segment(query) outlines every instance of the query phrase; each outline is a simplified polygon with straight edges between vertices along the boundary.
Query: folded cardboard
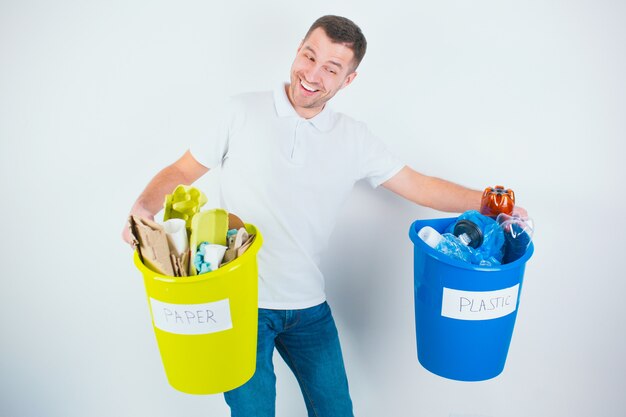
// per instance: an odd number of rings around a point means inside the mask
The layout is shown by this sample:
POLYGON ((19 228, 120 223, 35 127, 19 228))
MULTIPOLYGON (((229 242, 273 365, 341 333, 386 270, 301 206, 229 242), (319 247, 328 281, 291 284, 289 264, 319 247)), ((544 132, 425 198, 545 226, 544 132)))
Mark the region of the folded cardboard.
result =
POLYGON ((238 235, 243 239, 237 240, 236 237, 229 243, 229 249, 227 249, 221 266, 226 264, 241 256, 252 244, 256 235, 254 234, 242 233, 238 232, 238 235))
POLYGON ((174 276, 174 270, 170 256, 170 249, 166 233, 162 226, 148 219, 133 215, 131 215, 129 221, 133 242, 137 249, 144 265, 156 272, 165 275, 174 276))
POLYGON ((174 269, 174 275, 177 277, 184 277, 188 276, 189 254, 189 250, 178 256, 174 255, 175 254, 170 254, 170 258, 174 269))

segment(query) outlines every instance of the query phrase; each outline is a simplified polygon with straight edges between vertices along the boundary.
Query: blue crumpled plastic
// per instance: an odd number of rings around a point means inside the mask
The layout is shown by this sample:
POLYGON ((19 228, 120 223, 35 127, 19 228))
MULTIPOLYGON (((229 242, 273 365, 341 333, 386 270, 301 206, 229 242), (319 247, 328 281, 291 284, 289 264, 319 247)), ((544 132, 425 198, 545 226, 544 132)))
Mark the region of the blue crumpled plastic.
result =
POLYGON ((204 257, 205 250, 204 249, 210 242, 201 242, 198 246, 198 248, 193 261, 198 275, 201 274, 212 271, 211 264, 210 262, 205 262, 204 257))
MULTIPOLYGON (((503 246, 505 242, 504 234, 502 229, 495 219, 486 216, 475 210, 471 210, 463 213, 457 218, 457 222, 461 220, 469 220, 478 226, 482 232, 483 236, 483 243, 477 248, 469 248, 471 253, 471 263, 476 265, 485 266, 499 265, 502 263, 503 251, 503 246)), ((452 222, 446 229, 445 233, 452 233, 456 222, 452 222)))

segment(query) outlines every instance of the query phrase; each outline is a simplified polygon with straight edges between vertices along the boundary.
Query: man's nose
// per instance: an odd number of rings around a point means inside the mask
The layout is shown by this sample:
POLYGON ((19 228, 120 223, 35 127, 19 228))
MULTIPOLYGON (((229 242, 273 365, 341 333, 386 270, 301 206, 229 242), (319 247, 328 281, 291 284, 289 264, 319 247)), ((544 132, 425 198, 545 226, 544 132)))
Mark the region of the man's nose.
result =
POLYGON ((322 67, 314 63, 308 67, 305 73, 306 79, 308 82, 315 83, 320 83, 321 79, 322 67))

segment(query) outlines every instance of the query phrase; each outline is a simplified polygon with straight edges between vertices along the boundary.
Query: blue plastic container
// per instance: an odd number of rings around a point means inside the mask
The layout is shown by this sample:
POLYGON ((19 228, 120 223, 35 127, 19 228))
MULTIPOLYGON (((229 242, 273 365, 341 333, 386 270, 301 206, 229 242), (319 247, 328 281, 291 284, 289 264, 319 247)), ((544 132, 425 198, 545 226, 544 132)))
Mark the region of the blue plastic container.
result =
POLYGON ((521 258, 511 263, 495 267, 481 267, 450 258, 440 253, 423 242, 418 233, 423 226, 430 226, 441 233, 457 218, 416 220, 411 226, 409 235, 414 245, 414 281, 417 348, 418 358, 423 367, 435 374, 450 379, 464 381, 481 381, 497 377, 504 368, 515 323, 526 263, 533 253, 533 243, 521 258))

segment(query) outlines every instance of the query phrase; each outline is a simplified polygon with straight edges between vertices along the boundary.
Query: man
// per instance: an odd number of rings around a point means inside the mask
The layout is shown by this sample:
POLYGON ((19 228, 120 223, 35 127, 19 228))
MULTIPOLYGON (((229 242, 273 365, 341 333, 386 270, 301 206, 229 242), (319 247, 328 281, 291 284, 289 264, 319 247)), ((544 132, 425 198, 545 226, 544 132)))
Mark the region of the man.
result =
MULTIPOLYGON (((357 180, 367 179, 373 187, 380 185, 418 204, 447 212, 459 212, 479 208, 482 193, 436 178, 423 175, 400 163, 363 124, 329 109, 326 104, 338 91, 350 85, 357 75, 356 70, 366 51, 366 41, 359 27, 345 17, 325 16, 314 22, 299 47, 291 69, 290 82, 273 92, 244 94, 232 99, 226 108, 222 123, 204 143, 192 147, 180 159, 157 174, 137 200, 130 213, 151 218, 161 209, 165 194, 171 193, 178 184, 190 184, 213 168, 221 168, 221 193, 223 207, 260 228, 266 241, 259 254, 259 311, 257 365, 254 377, 242 386, 224 395, 234 417, 275 416, 275 377, 272 360, 275 347, 295 375, 302 390, 309 416, 326 417, 353 416, 352 408, 338 335, 329 307, 325 300, 323 277, 319 269, 320 255, 325 248, 334 225, 335 214, 357 180)), ((124 240, 130 241, 125 227, 124 240)))

